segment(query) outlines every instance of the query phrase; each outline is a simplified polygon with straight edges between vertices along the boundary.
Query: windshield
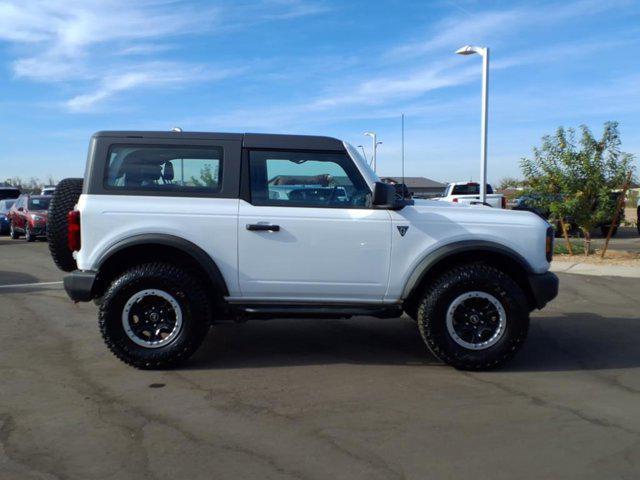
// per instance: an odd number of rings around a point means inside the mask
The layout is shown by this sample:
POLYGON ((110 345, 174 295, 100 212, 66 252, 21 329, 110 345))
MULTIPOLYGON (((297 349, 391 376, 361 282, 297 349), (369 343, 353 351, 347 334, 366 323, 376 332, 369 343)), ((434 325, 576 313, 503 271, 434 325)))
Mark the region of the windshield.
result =
POLYGON ((15 202, 15 200, 4 200, 0 201, 0 213, 5 213, 9 211, 12 206, 15 202))
POLYGON ((28 204, 28 209, 31 210, 47 210, 51 199, 49 198, 41 198, 33 197, 29 199, 28 204))

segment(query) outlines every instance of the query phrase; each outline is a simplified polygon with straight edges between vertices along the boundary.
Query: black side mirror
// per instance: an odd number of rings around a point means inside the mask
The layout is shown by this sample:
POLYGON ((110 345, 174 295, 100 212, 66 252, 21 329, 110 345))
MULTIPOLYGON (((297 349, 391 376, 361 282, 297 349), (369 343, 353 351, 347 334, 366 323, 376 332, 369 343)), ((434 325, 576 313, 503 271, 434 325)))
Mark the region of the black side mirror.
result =
POLYGON ((372 203, 373 206, 379 208, 393 209, 397 208, 396 199, 396 189, 393 185, 381 182, 375 182, 372 203))

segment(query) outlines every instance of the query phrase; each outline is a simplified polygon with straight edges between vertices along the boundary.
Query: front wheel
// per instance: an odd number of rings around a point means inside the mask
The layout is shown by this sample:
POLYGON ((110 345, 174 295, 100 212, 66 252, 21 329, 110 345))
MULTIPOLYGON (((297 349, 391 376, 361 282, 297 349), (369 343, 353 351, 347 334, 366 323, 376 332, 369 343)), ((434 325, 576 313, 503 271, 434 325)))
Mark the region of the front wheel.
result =
POLYGON ((417 317, 420 333, 427 347, 440 360, 462 370, 484 370, 498 367, 510 359, 521 347, 528 333, 529 321, 529 311, 527 299, 523 291, 511 278, 501 271, 486 264, 477 263, 455 267, 438 278, 428 289, 419 305, 417 317))
POLYGON ((27 242, 33 242, 37 239, 31 230, 31 229, 28 223, 25 226, 25 238, 27 242))
POLYGON ((200 284, 194 276, 180 267, 168 264, 155 263, 135 266, 115 279, 105 293, 100 304, 99 317, 100 330, 107 346, 123 362, 141 369, 161 369, 175 367, 189 358, 202 343, 208 330, 210 319, 210 308, 208 299, 200 284))

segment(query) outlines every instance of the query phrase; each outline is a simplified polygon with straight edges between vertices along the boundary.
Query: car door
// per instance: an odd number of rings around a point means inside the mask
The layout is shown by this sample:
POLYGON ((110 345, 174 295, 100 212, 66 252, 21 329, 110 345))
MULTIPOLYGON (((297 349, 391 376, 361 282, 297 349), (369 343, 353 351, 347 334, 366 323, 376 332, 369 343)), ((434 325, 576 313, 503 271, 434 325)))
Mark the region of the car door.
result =
POLYGON ((264 300, 380 303, 387 289, 391 241, 391 219, 388 210, 369 208, 371 190, 350 158, 344 153, 252 150, 246 154, 249 195, 240 201, 238 230, 239 286, 244 299, 264 300))

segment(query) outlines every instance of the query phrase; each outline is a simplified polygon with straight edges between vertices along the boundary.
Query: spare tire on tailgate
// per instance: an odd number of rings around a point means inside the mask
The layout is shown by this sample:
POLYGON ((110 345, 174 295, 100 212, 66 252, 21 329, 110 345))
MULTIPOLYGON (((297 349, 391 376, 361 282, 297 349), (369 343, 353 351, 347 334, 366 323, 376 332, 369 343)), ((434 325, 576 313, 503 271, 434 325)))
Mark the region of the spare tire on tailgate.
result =
POLYGON ((49 207, 48 214, 47 234, 49 249, 55 263, 61 270, 69 272, 77 269, 77 265, 71 251, 68 246, 68 221, 67 216, 70 211, 74 209, 82 192, 83 178, 68 178, 61 181, 57 184, 49 207))

